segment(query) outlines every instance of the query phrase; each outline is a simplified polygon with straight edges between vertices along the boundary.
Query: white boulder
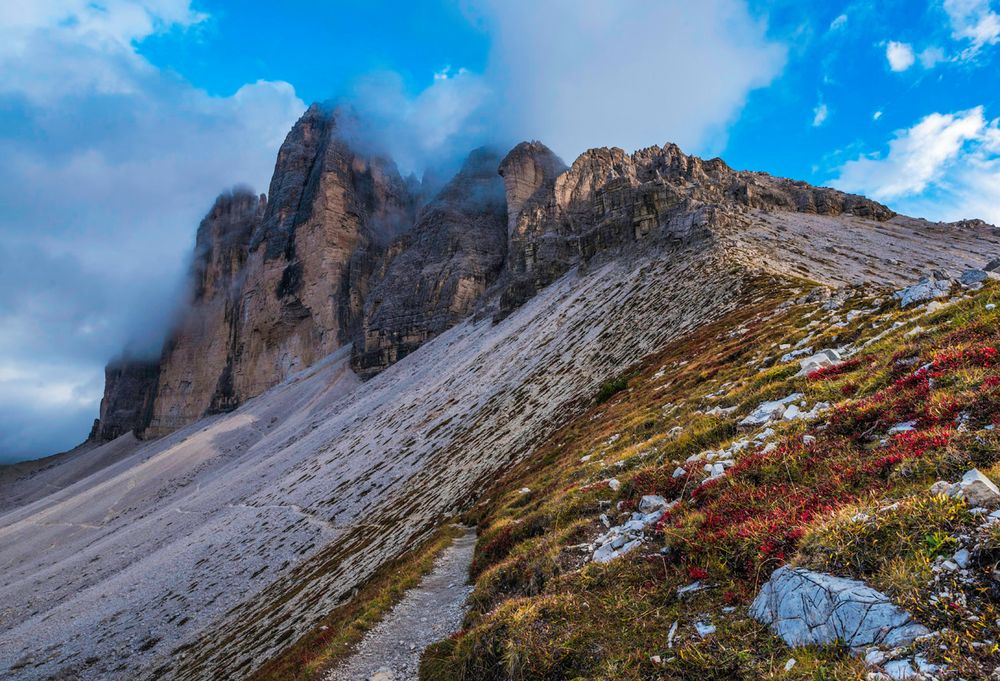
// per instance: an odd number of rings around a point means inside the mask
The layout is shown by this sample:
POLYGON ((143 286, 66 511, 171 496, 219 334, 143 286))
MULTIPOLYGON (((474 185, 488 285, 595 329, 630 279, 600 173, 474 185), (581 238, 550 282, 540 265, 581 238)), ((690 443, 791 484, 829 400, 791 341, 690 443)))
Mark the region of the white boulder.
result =
POLYGON ((795 393, 783 399, 763 402, 746 417, 739 422, 739 427, 751 428, 763 425, 782 418, 786 410, 788 405, 799 400, 804 396, 800 393, 795 393))
POLYGON ((933 275, 919 279, 919 283, 895 292, 894 296, 898 299, 903 307, 918 303, 925 302, 938 298, 947 296, 951 287, 951 282, 945 278, 937 278, 933 275))
POLYGON ((750 615, 762 623, 767 624, 790 646, 824 645, 840 642, 854 649, 881 644, 892 646, 907 645, 917 637, 928 634, 929 630, 912 620, 908 613, 895 605, 883 594, 859 581, 829 575, 802 568, 784 566, 775 571, 751 605, 750 615))
POLYGON ((842 363, 842 358, 836 349, 824 349, 817 353, 806 358, 800 360, 800 364, 801 370, 799 375, 805 375, 821 369, 836 366, 842 363))

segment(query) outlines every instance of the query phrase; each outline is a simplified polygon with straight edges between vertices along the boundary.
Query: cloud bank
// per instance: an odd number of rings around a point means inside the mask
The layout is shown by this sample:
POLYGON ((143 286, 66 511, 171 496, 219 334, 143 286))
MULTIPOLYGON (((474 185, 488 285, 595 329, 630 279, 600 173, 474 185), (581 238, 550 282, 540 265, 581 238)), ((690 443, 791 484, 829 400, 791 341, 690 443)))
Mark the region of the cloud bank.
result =
POLYGON ((997 119, 987 121, 983 106, 952 113, 932 113, 910 127, 895 132, 886 152, 868 154, 846 163, 832 184, 846 191, 866 193, 876 199, 887 202, 901 212, 949 221, 967 218, 981 218, 1000 225, 1000 130, 997 119))
POLYGON ((589 147, 618 146, 629 151, 670 141, 696 153, 716 153, 725 145, 727 125, 738 116, 751 90, 768 85, 783 69, 786 47, 767 39, 765 23, 752 17, 743 0, 708 0, 697 3, 650 3, 639 0, 554 0, 544 3, 521 0, 477 0, 466 5, 467 16, 490 36, 491 49, 484 73, 449 68, 435 75, 433 82, 416 95, 407 95, 396 73, 374 74, 360 80, 351 100, 370 125, 367 133, 391 151, 404 170, 418 170, 421 164, 433 164, 447 155, 487 141, 505 147, 529 138, 543 141, 569 162, 589 147))
POLYGON ((101 396, 104 363, 130 342, 137 352, 155 353, 173 308, 198 221, 221 189, 239 182, 266 188, 278 144, 304 107, 288 82, 250 82, 228 97, 214 97, 150 65, 135 49, 136 42, 163 30, 196 30, 205 17, 183 0, 109 1, 97 4, 86 0, 36 0, 0 5, 0 106, 6 121, 0 133, 0 258, 4 264, 0 271, 0 462, 47 454, 71 447, 85 437, 101 396))

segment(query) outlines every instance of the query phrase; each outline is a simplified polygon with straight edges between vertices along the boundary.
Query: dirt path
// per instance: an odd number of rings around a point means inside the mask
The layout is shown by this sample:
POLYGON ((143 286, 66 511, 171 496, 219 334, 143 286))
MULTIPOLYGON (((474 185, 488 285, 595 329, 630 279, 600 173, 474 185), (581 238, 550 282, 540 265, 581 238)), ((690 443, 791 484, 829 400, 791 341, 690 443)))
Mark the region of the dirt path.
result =
POLYGON ((426 575, 418 586, 407 593, 401 601, 366 635, 350 658, 327 675, 325 681, 416 681, 420 655, 429 644, 444 638, 459 629, 464 612, 464 604, 472 589, 466 582, 476 539, 475 532, 470 529, 466 534, 456 539, 437 559, 431 572, 426 575))

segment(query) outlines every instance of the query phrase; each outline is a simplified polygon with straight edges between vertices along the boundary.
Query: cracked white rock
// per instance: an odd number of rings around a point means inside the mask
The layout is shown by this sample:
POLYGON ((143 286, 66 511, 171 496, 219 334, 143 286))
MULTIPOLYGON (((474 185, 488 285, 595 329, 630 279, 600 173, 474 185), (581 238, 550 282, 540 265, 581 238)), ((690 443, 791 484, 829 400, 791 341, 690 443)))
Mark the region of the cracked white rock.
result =
POLYGON ((742 427, 756 427, 781 418, 789 404, 796 402, 804 396, 800 393, 795 393, 780 400, 768 401, 762 403, 747 416, 738 423, 742 427))
POLYGON ((646 495, 641 498, 638 509, 640 513, 648 514, 663 508, 667 505, 667 501, 664 497, 657 495, 646 495))
POLYGON ((895 292, 894 296, 900 301, 901 306, 905 307, 917 303, 929 301, 938 298, 947 296, 951 286, 951 282, 945 279, 937 279, 932 276, 922 278, 919 283, 901 290, 895 292))
POLYGON ((800 365, 801 369, 798 375, 805 375, 821 369, 833 367, 842 363, 842 358, 838 351, 834 349, 824 349, 813 355, 800 360, 800 365))
POLYGON ((917 671, 914 669, 909 660, 895 660, 885 664, 883 668, 887 676, 894 681, 903 681, 917 676, 917 671))
POLYGON ((909 644, 916 637, 930 633, 926 628, 912 620, 908 613, 896 606, 883 594, 859 581, 829 575, 802 568, 784 566, 775 571, 761 590, 750 609, 751 616, 770 627, 790 646, 822 645, 840 641, 853 649, 882 644, 892 646, 909 644))

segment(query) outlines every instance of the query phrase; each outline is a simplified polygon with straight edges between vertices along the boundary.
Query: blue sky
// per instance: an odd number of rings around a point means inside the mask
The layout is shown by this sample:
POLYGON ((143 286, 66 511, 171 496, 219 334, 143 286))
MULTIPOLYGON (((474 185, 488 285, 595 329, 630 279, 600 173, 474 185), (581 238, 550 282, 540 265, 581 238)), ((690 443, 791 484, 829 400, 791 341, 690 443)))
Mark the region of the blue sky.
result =
POLYGON ((101 394, 103 364, 128 343, 135 353, 154 353, 177 302, 197 223, 219 191, 243 183, 265 192, 278 144, 311 100, 349 100, 365 118, 371 143, 390 152, 406 172, 453 161, 475 145, 541 138, 568 161, 590 146, 615 145, 630 149, 673 141, 692 154, 720 156, 737 168, 761 170, 870 195, 901 211, 934 219, 981 217, 1000 224, 1000 8, 997 0, 889 0, 882 2, 815 0, 541 0, 371 1, 35 0, 0 7, 0 260, 0 461, 41 455, 72 446, 85 435, 101 394))

